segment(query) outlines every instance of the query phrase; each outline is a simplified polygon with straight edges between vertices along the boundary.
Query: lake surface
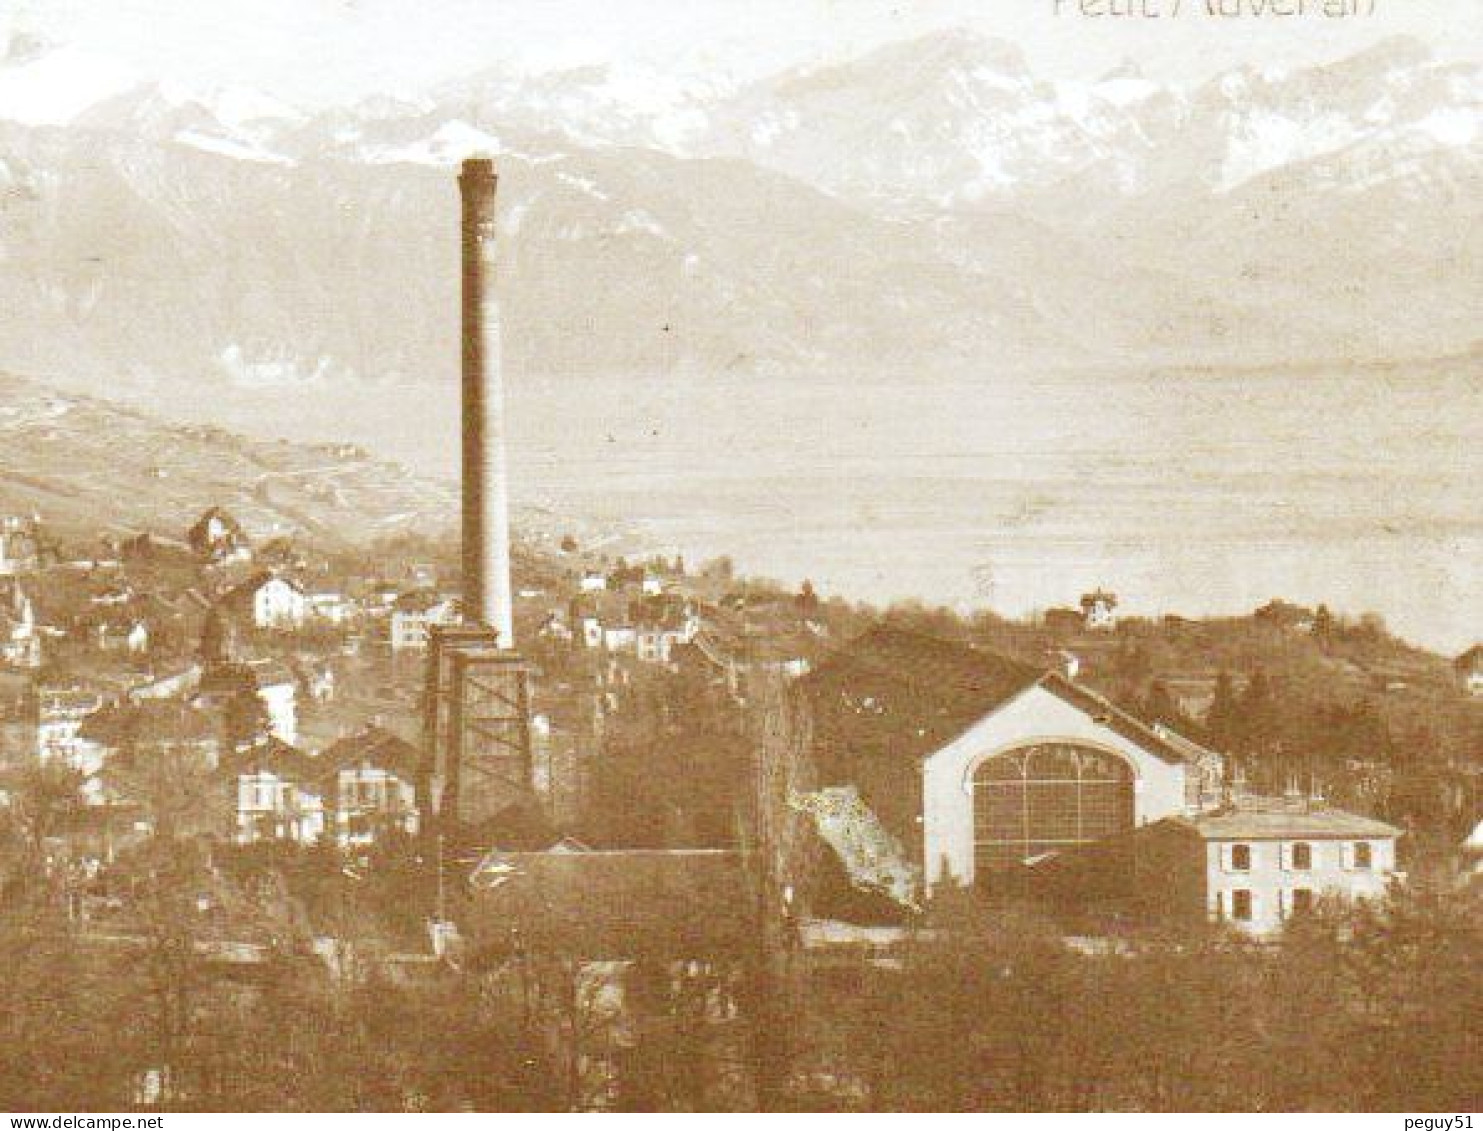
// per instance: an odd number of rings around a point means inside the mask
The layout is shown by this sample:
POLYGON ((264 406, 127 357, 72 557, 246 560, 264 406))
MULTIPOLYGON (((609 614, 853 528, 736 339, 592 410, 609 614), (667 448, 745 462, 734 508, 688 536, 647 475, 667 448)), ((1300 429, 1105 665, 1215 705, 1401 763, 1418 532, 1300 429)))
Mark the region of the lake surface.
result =
MULTIPOLYGON (((1031 378, 905 379, 894 385, 841 379, 674 377, 659 381, 510 380, 515 500, 638 527, 657 547, 682 550, 690 561, 725 553, 748 571, 876 602, 911 597, 966 608, 985 605, 1010 614, 1070 603, 1098 584, 1115 590, 1129 614, 1246 612, 1275 596, 1353 613, 1374 609, 1411 640, 1453 652, 1483 637, 1483 375, 1476 362, 1420 370, 1061 375, 1031 378)), ((453 382, 399 414, 389 397, 369 419, 343 407, 336 419, 358 438, 427 472, 450 473, 457 455, 453 382)))

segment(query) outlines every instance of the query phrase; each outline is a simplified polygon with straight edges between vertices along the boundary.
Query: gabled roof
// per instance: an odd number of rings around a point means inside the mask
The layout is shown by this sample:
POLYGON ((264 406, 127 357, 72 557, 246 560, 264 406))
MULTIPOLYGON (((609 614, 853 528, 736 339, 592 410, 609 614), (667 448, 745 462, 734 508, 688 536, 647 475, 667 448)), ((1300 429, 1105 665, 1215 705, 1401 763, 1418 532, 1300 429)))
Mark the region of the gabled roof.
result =
POLYGON ((222 603, 232 608, 240 608, 250 604, 256 594, 262 587, 275 580, 280 581, 302 595, 303 589, 296 581, 268 570, 259 570, 228 590, 222 596, 222 603))
POLYGON ((1483 820, 1480 820, 1474 827, 1469 835, 1465 840, 1463 844, 1464 849, 1471 853, 1483 853, 1483 820))
POLYGON ((237 776, 267 772, 285 780, 300 784, 310 782, 318 773, 317 759, 271 734, 256 742, 233 753, 226 763, 230 773, 237 776))
POLYGON ((415 781, 421 762, 421 752, 419 748, 386 729, 372 725, 359 732, 340 739, 324 749, 316 760, 322 775, 337 773, 340 769, 364 761, 392 773, 407 782, 415 781))
POLYGON ((441 594, 432 589, 419 589, 402 593, 396 599, 392 607, 397 611, 404 613, 425 613, 450 601, 457 604, 457 598, 441 594))
POLYGON ((1058 674, 1002 655, 882 623, 819 664, 800 684, 816 705, 816 724, 828 729, 828 715, 843 706, 865 725, 873 714, 904 739, 895 748, 919 757, 929 754, 1023 692, 1039 686, 1165 761, 1176 764, 1197 761, 1210 752, 1187 740, 1177 740, 1146 725, 1099 694, 1058 674))

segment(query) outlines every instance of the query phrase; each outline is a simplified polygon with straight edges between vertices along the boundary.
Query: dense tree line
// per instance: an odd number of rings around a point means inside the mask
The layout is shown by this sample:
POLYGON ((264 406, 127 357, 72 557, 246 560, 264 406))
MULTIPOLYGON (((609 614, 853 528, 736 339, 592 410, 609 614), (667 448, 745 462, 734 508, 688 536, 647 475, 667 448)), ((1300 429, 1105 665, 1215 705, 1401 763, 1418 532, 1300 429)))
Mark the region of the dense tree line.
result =
POLYGON ((1483 1078, 1476 1051, 1483 1036, 1483 970, 1479 969, 1481 909, 1476 895, 1411 893, 1378 908, 1327 908, 1292 929, 1280 947, 1256 947, 1213 932, 1145 941, 1097 954, 1079 953, 1031 914, 990 913, 970 902, 937 908, 897 970, 861 965, 822 973, 807 998, 812 1014, 800 1060, 798 1103, 836 1110, 844 1102, 862 1110, 1047 1111, 1329 1111, 1466 1110, 1476 1104, 1483 1078))

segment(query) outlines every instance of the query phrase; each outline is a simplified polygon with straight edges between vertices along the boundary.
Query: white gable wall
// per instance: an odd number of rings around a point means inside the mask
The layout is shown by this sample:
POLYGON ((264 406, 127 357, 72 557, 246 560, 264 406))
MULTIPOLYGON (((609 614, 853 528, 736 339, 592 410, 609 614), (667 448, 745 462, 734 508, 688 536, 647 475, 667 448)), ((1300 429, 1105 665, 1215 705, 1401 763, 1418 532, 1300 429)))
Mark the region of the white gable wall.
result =
POLYGON ((1140 825, 1185 812, 1186 765, 1168 763, 1096 721, 1088 714, 1038 685, 1012 699, 925 760, 923 768, 923 858, 929 885, 949 878, 965 884, 974 880, 973 775, 985 759, 1028 745, 1056 742, 1078 743, 1120 755, 1132 766, 1134 777, 1134 821, 1140 825))

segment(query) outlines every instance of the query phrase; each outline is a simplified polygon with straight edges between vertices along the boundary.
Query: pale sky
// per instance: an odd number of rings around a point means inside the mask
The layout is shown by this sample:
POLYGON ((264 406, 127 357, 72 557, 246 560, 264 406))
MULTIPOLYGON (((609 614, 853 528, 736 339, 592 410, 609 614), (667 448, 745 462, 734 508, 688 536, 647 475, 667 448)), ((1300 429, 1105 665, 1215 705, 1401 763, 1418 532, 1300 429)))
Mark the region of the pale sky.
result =
MULTIPOLYGON (((613 63, 750 76, 794 64, 848 57, 878 44, 957 25, 1018 42, 1037 70, 1053 77, 1094 77, 1131 56, 1154 78, 1188 82, 1236 64, 1279 67, 1347 54, 1395 33, 1419 37, 1444 58, 1483 57, 1483 0, 1349 0, 1375 13, 1351 18, 1217 19, 1205 14, 1206 0, 1183 0, 1179 16, 1169 14, 1176 0, 1084 0, 1088 4, 1146 4, 1162 18, 1090 18, 1076 13, 1078 0, 1050 0, 0 0, 0 32, 21 31, 100 55, 146 77, 176 80, 190 87, 248 85, 306 107, 376 93, 410 93, 500 63, 536 70, 587 63, 613 63)), ((1319 8, 1325 0, 1300 0, 1319 8)))

